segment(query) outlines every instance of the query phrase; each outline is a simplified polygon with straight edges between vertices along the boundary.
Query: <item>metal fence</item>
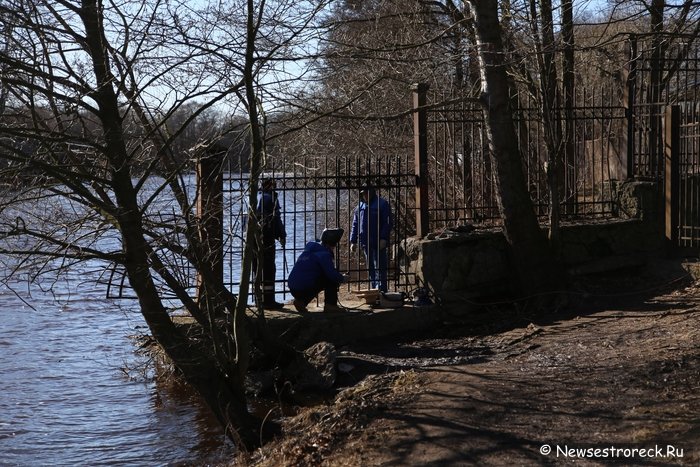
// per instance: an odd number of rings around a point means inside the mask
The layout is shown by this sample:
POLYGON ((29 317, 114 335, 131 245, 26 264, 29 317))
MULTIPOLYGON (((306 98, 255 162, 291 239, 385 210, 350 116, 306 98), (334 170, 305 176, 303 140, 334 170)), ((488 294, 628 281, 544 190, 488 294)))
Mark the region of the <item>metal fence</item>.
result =
POLYGON ((667 207, 666 222, 666 235, 680 254, 696 256, 700 247, 700 103, 685 103, 681 105, 667 107, 664 120, 665 136, 671 138, 665 140, 665 203, 667 207))
MULTIPOLYGON (((317 238, 324 227, 343 227, 348 235, 353 210, 358 201, 358 187, 367 182, 377 185, 380 195, 390 200, 395 218, 392 245, 410 236, 467 224, 484 226, 500 224, 488 141, 482 108, 471 99, 463 99, 418 85, 413 90, 413 125, 414 149, 375 154, 370 158, 317 157, 291 161, 275 159, 267 174, 277 179, 290 240, 280 255, 277 277, 278 290, 285 294, 287 272, 307 241, 317 238)), ((698 57, 678 42, 666 42, 661 62, 650 43, 632 38, 617 52, 630 58, 620 75, 625 78, 614 83, 598 83, 597 87, 578 85, 572 108, 555 110, 569 130, 569 141, 563 141, 560 196, 562 220, 568 221, 616 217, 615 183, 629 178, 663 180, 665 172, 664 153, 670 135, 665 135, 665 103, 686 99, 678 133, 679 172, 678 205, 674 227, 678 241, 696 248, 700 242, 698 180, 700 173, 697 107, 698 57), (660 84, 649 84, 660 77, 660 84)), ((514 97, 514 114, 526 178, 536 214, 545 220, 549 209, 546 164, 548 158, 539 103, 526 91, 514 97)), ((336 251, 338 269, 352 273, 353 287, 366 286, 367 270, 361 254, 350 255, 346 241, 336 251)), ((395 261, 391 261, 390 274, 393 288, 405 290, 416 286, 414 278, 401 275, 395 261)), ((227 190, 233 195, 246 181, 239 176, 230 176, 227 190)), ((231 287, 237 284, 235 262, 230 262, 228 276, 231 287)), ((235 257, 241 250, 242 244, 230 243, 228 255, 235 257)), ((242 210, 230 216, 242 216, 242 210)))
MULTIPOLYGON (((681 36, 658 36, 654 38, 639 38, 633 35, 609 55, 621 56, 621 67, 605 71, 611 76, 594 86, 586 82, 577 82, 574 102, 570 109, 558 108, 553 112, 561 117, 561 125, 570 127, 570 136, 564 136, 563 142, 560 195, 562 220, 616 217, 614 186, 619 181, 632 179, 656 181, 659 188, 659 204, 663 207, 665 193, 677 192, 673 217, 667 212, 667 233, 673 245, 696 249, 700 244, 699 172, 698 107, 700 88, 700 51, 689 38, 681 36), (670 130, 671 121, 666 115, 671 105, 679 106, 675 133, 670 130), (667 163, 670 147, 675 150, 674 176, 668 172, 667 163)), ((500 223, 487 138, 481 108, 472 101, 422 88, 423 96, 413 100, 426 108, 422 114, 424 131, 423 146, 415 152, 425 159, 425 173, 427 200, 418 207, 426 211, 424 231, 442 229, 461 224, 491 225, 500 223)), ((539 103, 526 91, 513 97, 515 119, 526 178, 536 214, 544 220, 549 208, 546 170, 547 152, 539 103)))
MULTIPOLYGON (((487 136, 481 107, 468 100, 455 100, 433 93, 425 99, 428 106, 425 118, 427 130, 426 143, 427 176, 430 195, 428 205, 429 231, 467 223, 479 225, 500 223, 487 136), (449 101, 449 105, 429 107, 432 102, 449 101)), ((561 211, 565 219, 612 217, 614 213, 614 196, 611 186, 613 181, 626 178, 626 162, 624 140, 618 136, 626 125, 625 108, 621 105, 610 105, 614 101, 611 90, 602 90, 596 93, 583 93, 573 110, 574 143, 568 151, 562 151, 561 186, 561 211)), ((547 215, 549 207, 546 167, 548 156, 544 141, 542 119, 536 102, 529 97, 519 99, 515 117, 526 180, 537 215, 543 218, 547 215)))
POLYGON ((629 42, 630 56, 629 97, 633 111, 629 123, 631 139, 630 152, 633 177, 658 182, 660 204, 665 210, 665 228, 670 247, 680 254, 697 255, 700 247, 700 145, 699 129, 700 121, 700 51, 690 37, 668 35, 641 39, 632 36, 629 42))
MULTIPOLYGON (((354 208, 358 205, 359 187, 368 183, 375 185, 380 195, 390 202, 394 214, 393 247, 405 238, 464 224, 483 226, 500 224, 487 135, 481 107, 471 101, 418 85, 413 90, 413 116, 393 123, 394 141, 365 155, 318 154, 300 158, 268 157, 265 176, 276 178, 288 238, 285 247, 277 252, 276 288, 282 300, 289 299, 286 282, 291 267, 307 242, 318 238, 324 227, 342 227, 346 233, 335 253, 338 270, 351 273, 351 288, 367 288, 367 269, 362 253, 350 254, 347 242, 354 208)), ((699 52, 678 36, 655 42, 631 37, 618 52, 626 65, 615 71, 618 80, 595 87, 577 83, 574 104, 568 109, 556 109, 569 136, 563 142, 560 195, 562 220, 615 217, 616 212, 614 186, 617 181, 634 178, 660 182, 660 202, 674 207, 667 211, 667 234, 675 245, 697 249, 700 245, 700 68, 699 52), (677 110, 669 114, 669 105, 675 105, 677 110)), ((526 178, 536 212, 544 221, 549 205, 546 170, 547 153, 539 104, 525 91, 514 97, 514 114, 526 178)), ((224 280, 234 291, 239 281, 247 207, 248 174, 225 173, 224 180, 224 280)), ((408 291, 417 286, 415 277, 402 274, 392 256, 389 269, 390 288, 408 291)))
POLYGON ((630 124, 632 139, 630 149, 633 160, 633 177, 652 180, 662 180, 664 175, 664 122, 666 106, 671 105, 691 106, 698 102, 700 95, 700 52, 690 39, 683 36, 661 36, 651 38, 638 38, 632 35, 629 41, 630 69, 628 88, 630 106, 633 110, 630 124))
MULTIPOLYGON (((308 242, 318 240, 324 228, 343 228, 345 233, 334 253, 337 270, 350 274, 350 282, 345 286, 347 290, 369 289, 367 263, 361 248, 351 254, 349 247, 349 238, 353 213, 359 202, 359 189, 368 184, 376 187, 377 194, 387 200, 392 208, 393 220, 389 252, 389 290, 409 291, 416 286, 415 278, 399 271, 394 254, 394 247, 402 240, 415 234, 415 173, 411 154, 386 153, 372 158, 313 157, 291 159, 270 157, 263 177, 275 178, 280 208, 287 235, 284 248, 277 244, 276 261, 276 283, 277 299, 284 301, 291 299, 286 283, 290 270, 308 242)), ((225 241, 225 281, 234 291, 240 283, 240 263, 244 247, 243 234, 246 225, 248 174, 228 173, 224 181, 224 196, 226 200, 225 241)))

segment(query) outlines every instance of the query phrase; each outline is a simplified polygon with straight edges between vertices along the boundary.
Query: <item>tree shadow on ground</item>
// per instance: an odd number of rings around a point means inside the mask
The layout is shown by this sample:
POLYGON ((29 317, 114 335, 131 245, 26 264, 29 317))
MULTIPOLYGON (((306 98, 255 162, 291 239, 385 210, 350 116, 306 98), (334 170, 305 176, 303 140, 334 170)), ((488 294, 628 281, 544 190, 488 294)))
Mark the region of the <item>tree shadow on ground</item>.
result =
MULTIPOLYGON (((625 411, 630 405, 611 398, 609 402, 600 404, 600 394, 587 394, 585 388, 592 386, 585 382, 580 391, 571 391, 574 380, 537 383, 539 375, 533 374, 528 377, 471 372, 447 368, 441 384, 433 385, 410 410, 389 410, 380 416, 398 428, 402 435, 385 440, 386 457, 381 465, 414 465, 428 462, 432 465, 555 465, 576 460, 596 464, 602 460, 605 464, 636 465, 669 465, 669 458, 625 456, 625 450, 661 447, 665 456, 667 446, 683 449, 674 433, 648 440, 629 438, 629 433, 673 424, 691 426, 698 423, 695 414, 670 415, 665 412, 665 402, 651 400, 648 409, 629 416, 625 411), (580 456, 581 449, 602 450, 598 458, 580 456), (552 449, 548 454, 545 445, 552 449)), ((686 456, 691 445, 685 445, 686 456)), ((593 384, 592 393, 598 388, 593 384)), ((697 397, 691 400, 697 404, 697 397)))
MULTIPOLYGON (((695 280, 676 262, 664 262, 654 267, 579 278, 562 300, 548 308, 532 309, 528 300, 503 300, 479 303, 471 302, 466 307, 456 303, 445 309, 444 319, 439 326, 394 336, 359 341, 342 347, 337 360, 345 365, 346 371, 339 374, 339 386, 351 385, 369 374, 378 374, 410 368, 420 368, 483 362, 516 341, 526 339, 540 326, 547 326, 591 316, 606 310, 609 314, 596 319, 619 319, 643 317, 652 313, 692 308, 697 305, 686 297, 676 302, 667 294, 691 285, 695 280), (522 329, 522 335, 507 336, 504 342, 487 338, 522 329)), ((591 325, 591 321, 584 321, 581 326, 591 325)))

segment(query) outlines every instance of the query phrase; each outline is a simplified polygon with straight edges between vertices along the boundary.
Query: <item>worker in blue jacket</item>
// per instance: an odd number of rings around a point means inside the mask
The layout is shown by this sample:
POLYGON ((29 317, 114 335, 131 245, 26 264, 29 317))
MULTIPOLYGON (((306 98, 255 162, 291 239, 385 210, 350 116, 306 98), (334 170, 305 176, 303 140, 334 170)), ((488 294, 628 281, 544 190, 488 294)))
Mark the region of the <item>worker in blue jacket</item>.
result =
POLYGON ((264 178, 262 182, 262 192, 257 208, 262 234, 261 267, 259 271, 258 261, 253 262, 254 273, 260 273, 260 278, 256 278, 255 282, 256 288, 262 286, 263 305, 264 309, 277 310, 282 309, 283 305, 275 300, 276 266, 276 252, 275 241, 279 241, 280 245, 284 248, 286 239, 286 233, 281 214, 280 206, 276 189, 276 181, 272 178, 264 178))
POLYGON ((320 292, 324 290, 324 312, 343 311, 338 305, 338 291, 340 284, 347 281, 347 276, 339 273, 335 267, 333 250, 339 242, 343 234, 343 229, 324 229, 319 242, 308 242, 293 267, 288 278, 288 286, 294 298, 293 305, 298 312, 306 312, 308 303, 316 297, 320 292))
POLYGON ((375 188, 371 186, 366 186, 360 189, 360 201, 354 212, 349 240, 351 252, 355 252, 358 242, 364 251, 367 261, 371 287, 387 292, 388 249, 393 220, 390 204, 384 199, 377 195, 375 188))

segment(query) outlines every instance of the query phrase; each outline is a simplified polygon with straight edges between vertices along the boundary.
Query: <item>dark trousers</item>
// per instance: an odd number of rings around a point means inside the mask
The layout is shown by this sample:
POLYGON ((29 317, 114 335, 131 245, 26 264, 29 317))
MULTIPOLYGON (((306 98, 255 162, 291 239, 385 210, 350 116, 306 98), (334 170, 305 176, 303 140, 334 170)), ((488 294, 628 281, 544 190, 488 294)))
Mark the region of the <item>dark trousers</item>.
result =
MULTIPOLYGON (((254 277, 254 281, 256 292, 258 287, 262 287, 263 304, 270 304, 275 302, 275 289, 276 267, 275 258, 276 252, 274 238, 272 242, 264 241, 262 254, 261 275, 260 280, 256 277, 254 277)), ((258 260, 253 260, 253 273, 256 274, 258 270, 258 260)))
POLYGON ((388 288, 387 268, 388 264, 388 258, 387 249, 380 249, 377 247, 372 248, 366 248, 365 253, 367 261, 370 284, 372 288, 376 288, 383 292, 387 292, 388 288))
POLYGON ((315 288, 307 290, 292 290, 290 291, 293 297, 306 305, 318 295, 322 291, 324 291, 324 305, 337 305, 338 301, 338 293, 339 285, 333 281, 323 278, 317 285, 315 288))

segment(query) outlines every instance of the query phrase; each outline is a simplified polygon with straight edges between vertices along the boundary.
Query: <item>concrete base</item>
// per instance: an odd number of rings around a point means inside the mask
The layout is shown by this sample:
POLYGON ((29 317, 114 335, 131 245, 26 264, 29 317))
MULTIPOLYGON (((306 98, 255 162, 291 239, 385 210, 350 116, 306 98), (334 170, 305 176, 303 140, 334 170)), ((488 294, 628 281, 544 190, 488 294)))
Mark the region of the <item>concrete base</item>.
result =
POLYGON ((342 303, 349 311, 329 313, 323 312, 321 308, 309 307, 309 313, 298 314, 291 305, 285 305, 285 309, 280 311, 265 311, 268 329, 279 341, 299 349, 304 349, 317 342, 323 341, 332 343, 338 346, 361 340, 386 337, 427 329, 442 322, 442 313, 438 306, 416 307, 409 303, 400 308, 373 308, 366 304, 358 301, 346 302, 342 303))
MULTIPOLYGON (((512 285, 516 283, 509 245, 501 229, 446 229, 429 235, 424 238, 412 237, 406 239, 397 246, 397 261, 404 274, 415 277, 418 284, 427 288, 445 304, 450 304, 496 297, 505 297, 514 292, 512 285)), ((608 272, 639 267, 664 257, 665 253, 664 237, 655 203, 651 202, 656 192, 655 185, 645 182, 630 182, 622 184, 619 190, 620 218, 602 221, 592 220, 562 223, 560 233, 560 261, 573 276, 608 272)), ((543 235, 547 234, 544 226, 543 235)))

